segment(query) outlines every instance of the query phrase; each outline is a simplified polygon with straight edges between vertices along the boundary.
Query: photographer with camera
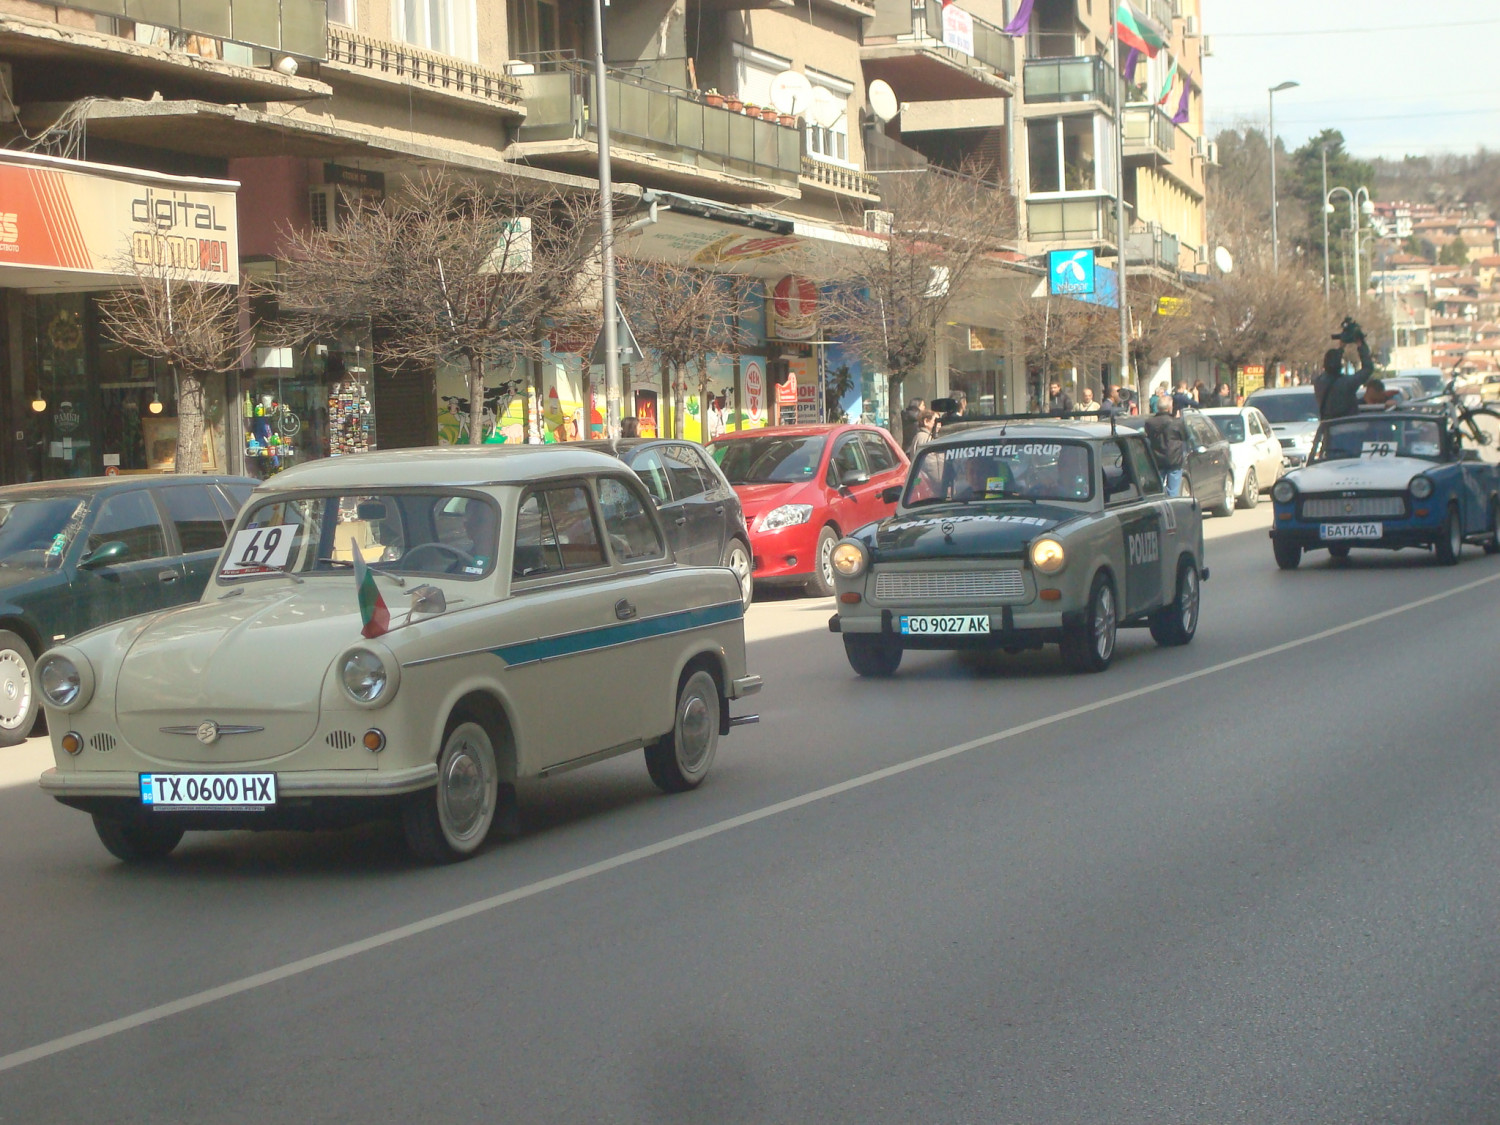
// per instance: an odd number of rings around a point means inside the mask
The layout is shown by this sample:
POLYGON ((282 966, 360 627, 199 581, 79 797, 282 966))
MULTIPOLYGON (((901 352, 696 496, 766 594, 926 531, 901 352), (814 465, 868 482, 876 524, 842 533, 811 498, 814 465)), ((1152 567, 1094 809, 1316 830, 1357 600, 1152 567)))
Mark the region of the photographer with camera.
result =
POLYGON ((1331 338, 1341 343, 1339 347, 1330 349, 1325 353, 1322 371, 1312 380, 1320 419, 1340 418, 1357 413, 1359 406, 1357 395, 1359 390, 1373 375, 1374 365, 1364 332, 1357 322, 1346 316, 1342 322, 1341 331, 1331 338), (1352 374, 1345 374, 1344 349, 1351 344, 1356 345, 1360 361, 1359 370, 1352 374))

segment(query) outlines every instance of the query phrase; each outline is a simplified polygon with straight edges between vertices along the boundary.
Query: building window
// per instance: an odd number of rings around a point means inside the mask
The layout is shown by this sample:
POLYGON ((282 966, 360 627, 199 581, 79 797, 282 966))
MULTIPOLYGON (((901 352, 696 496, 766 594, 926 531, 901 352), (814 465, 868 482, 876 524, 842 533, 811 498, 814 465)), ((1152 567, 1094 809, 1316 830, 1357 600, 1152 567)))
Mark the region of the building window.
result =
POLYGON ((407 43, 441 53, 472 60, 476 59, 474 0, 396 0, 397 26, 400 38, 407 43))
POLYGON ((1055 118, 1034 119, 1027 124, 1029 194, 1046 194, 1105 190, 1112 182, 1113 163, 1110 158, 1108 120, 1094 113, 1055 118))
POLYGON ((829 161, 852 165, 849 147, 849 101, 854 91, 854 84, 809 68, 806 73, 814 88, 826 90, 844 109, 839 117, 829 126, 818 126, 805 118, 805 148, 808 154, 829 161))
POLYGON ((356 0, 327 0, 327 22, 352 27, 356 27, 356 0))

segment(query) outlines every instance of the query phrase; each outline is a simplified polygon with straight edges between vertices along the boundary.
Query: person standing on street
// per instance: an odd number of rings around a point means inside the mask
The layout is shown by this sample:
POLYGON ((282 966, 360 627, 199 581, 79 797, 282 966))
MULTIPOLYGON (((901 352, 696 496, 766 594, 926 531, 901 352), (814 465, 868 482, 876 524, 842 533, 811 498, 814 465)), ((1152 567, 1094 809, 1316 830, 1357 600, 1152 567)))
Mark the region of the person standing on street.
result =
POLYGON ((929 409, 922 409, 917 422, 917 428, 912 440, 912 445, 908 455, 914 460, 922 447, 933 440, 937 419, 936 413, 929 409))
POLYGON ((1054 381, 1049 384, 1048 393, 1048 407, 1046 412, 1050 415, 1057 416, 1073 412, 1074 407, 1071 397, 1064 392, 1058 382, 1054 381))
POLYGON ((1357 413, 1359 408, 1357 393, 1360 387, 1369 381, 1374 371, 1373 361, 1363 330, 1352 318, 1346 317, 1342 323, 1341 332, 1334 337, 1341 345, 1325 352, 1322 371, 1313 379, 1314 393, 1320 419, 1340 418, 1357 413), (1359 371, 1350 374, 1345 372, 1344 349, 1351 344, 1356 345, 1360 361, 1359 371))
POLYGON ((1082 391, 1082 398, 1076 408, 1078 413, 1099 413, 1101 409, 1101 404, 1094 399, 1092 388, 1086 387, 1082 391))
POLYGON ((1166 495, 1173 498, 1180 495, 1183 471, 1186 461, 1188 435, 1185 422, 1173 413, 1172 398, 1164 394, 1158 401, 1156 413, 1144 423, 1144 433, 1157 465, 1163 472, 1166 495))
POLYGON ((925 408, 925 400, 920 397, 912 397, 908 402, 902 413, 902 430, 901 439, 904 451, 910 456, 913 442, 918 430, 919 422, 922 412, 925 408))
POLYGON ((1124 413, 1124 408, 1121 400, 1119 387, 1113 385, 1106 388, 1103 400, 1099 403, 1098 411, 1101 418, 1109 418, 1124 413))

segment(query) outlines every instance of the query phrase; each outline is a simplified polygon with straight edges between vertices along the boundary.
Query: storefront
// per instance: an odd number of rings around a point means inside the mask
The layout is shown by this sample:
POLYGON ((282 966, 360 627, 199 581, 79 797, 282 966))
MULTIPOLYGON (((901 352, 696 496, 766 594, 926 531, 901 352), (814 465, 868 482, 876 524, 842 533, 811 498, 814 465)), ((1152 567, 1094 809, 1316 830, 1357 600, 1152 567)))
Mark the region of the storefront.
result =
MULTIPOLYGON (((7 391, 0 402, 6 441, 0 463, 5 481, 38 480, 170 469, 174 466, 177 428, 177 380, 165 364, 116 345, 102 329, 98 297, 165 263, 174 278, 232 285, 239 281, 235 183, 192 179, 23 153, 0 153, 0 285, 6 313, 0 320, 7 391)), ((225 379, 210 375, 205 381, 204 468, 224 472, 229 462, 226 434, 231 430, 225 379)))

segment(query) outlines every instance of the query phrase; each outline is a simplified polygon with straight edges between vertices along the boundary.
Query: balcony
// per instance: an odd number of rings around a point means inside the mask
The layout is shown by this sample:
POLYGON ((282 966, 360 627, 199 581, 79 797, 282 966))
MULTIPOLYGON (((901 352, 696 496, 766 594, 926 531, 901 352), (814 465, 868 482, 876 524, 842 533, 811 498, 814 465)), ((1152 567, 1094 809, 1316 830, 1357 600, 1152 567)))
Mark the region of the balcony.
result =
POLYGON ((1115 201, 1112 196, 1100 193, 1072 198, 1027 200, 1027 232, 1029 241, 1035 243, 1066 243, 1070 244, 1115 243, 1117 227, 1115 213, 1115 201))
POLYGON ((1129 266, 1143 266, 1175 273, 1180 267, 1180 240, 1176 236, 1154 229, 1131 232, 1126 239, 1126 261, 1129 266))
MULTIPOLYGON (((712 180, 717 198, 748 201, 798 196, 803 163, 800 129, 705 104, 692 92, 617 70, 605 79, 613 161, 641 184, 679 190, 702 190, 712 180)), ((587 175, 595 170, 597 136, 592 110, 596 91, 592 74, 572 61, 545 64, 549 69, 518 77, 525 98, 526 118, 506 156, 545 167, 587 175)))
POLYGON ((828 193, 870 199, 878 198, 879 188, 875 177, 860 170, 822 160, 814 156, 803 155, 801 162, 801 183, 804 189, 820 190, 828 193))
POLYGON ((1104 59, 1093 56, 1083 57, 1029 60, 1025 63, 1023 79, 1024 99, 1027 105, 1051 105, 1074 102, 1098 102, 1110 107, 1115 105, 1116 82, 1104 59))
POLYGON ((415 87, 417 92, 479 102, 518 117, 525 112, 521 84, 502 71, 409 45, 375 38, 342 26, 330 25, 328 29, 326 68, 342 76, 415 87))
POLYGON ((945 7, 937 0, 876 0, 876 16, 865 32, 861 52, 866 80, 880 78, 890 83, 904 101, 935 101, 990 97, 1013 94, 1016 65, 1014 40, 993 24, 974 16, 955 4, 945 7))
POLYGON ((1126 105, 1123 123, 1123 135, 1124 155, 1127 162, 1134 160, 1147 160, 1158 163, 1170 163, 1175 153, 1177 127, 1166 112, 1155 104, 1126 105))

